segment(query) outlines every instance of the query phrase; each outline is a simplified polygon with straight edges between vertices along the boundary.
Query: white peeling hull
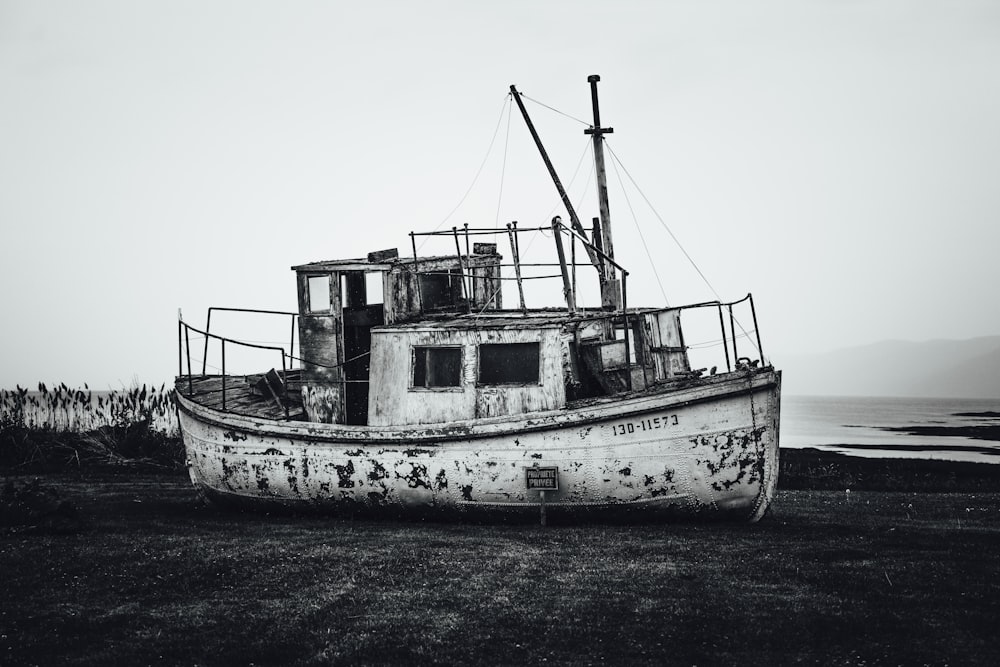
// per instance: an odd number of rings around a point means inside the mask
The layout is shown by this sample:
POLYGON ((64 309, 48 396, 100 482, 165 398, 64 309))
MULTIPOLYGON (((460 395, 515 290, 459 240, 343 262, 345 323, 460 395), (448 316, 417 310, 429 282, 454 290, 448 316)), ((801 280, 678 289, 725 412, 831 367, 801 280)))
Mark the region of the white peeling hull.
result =
POLYGON ((267 420, 230 414, 201 406, 178 393, 179 415, 192 481, 212 499, 244 506, 310 507, 344 514, 513 516, 540 512, 540 492, 526 489, 525 467, 558 467, 559 490, 545 492, 547 514, 628 515, 652 518, 714 517, 753 521, 761 519, 773 496, 778 472, 778 434, 781 373, 768 369, 711 377, 685 389, 596 401, 584 408, 531 414, 513 418, 471 421, 400 429, 267 420))

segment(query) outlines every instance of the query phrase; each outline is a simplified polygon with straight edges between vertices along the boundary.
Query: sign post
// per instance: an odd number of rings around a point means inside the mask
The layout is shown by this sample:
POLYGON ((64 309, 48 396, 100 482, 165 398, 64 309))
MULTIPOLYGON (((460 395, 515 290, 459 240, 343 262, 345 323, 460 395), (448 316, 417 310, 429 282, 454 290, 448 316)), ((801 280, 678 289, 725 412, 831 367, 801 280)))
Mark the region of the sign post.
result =
POLYGON ((527 491, 535 490, 539 491, 540 499, 540 525, 546 526, 546 494, 550 491, 559 491, 559 485, 558 466, 538 466, 536 463, 534 466, 525 468, 525 479, 527 491))

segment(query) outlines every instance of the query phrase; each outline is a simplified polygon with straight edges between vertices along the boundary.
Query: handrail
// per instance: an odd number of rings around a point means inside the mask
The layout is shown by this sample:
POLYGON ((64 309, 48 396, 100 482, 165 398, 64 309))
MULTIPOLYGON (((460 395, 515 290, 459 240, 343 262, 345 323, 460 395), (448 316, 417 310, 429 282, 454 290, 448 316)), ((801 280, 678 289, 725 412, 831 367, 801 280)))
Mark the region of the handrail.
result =
MULTIPOLYGON (((295 321, 298 316, 297 312, 280 311, 272 310, 252 309, 210 306, 207 311, 206 326, 206 332, 210 330, 211 317, 213 311, 228 312, 237 312, 259 314, 263 314, 286 315, 291 316, 291 333, 289 351, 289 356, 294 352, 295 330, 295 321)), ((206 365, 208 353, 208 340, 206 337, 205 346, 205 350, 203 356, 203 363, 202 374, 204 375, 206 371, 206 365)))
MULTIPOLYGON (((733 349, 731 358, 738 363, 740 359, 737 344, 736 326, 738 323, 733 312, 733 307, 748 301, 753 322, 753 329, 756 341, 756 351, 762 364, 765 360, 762 348, 760 334, 753 297, 750 292, 743 298, 728 302, 724 302, 717 300, 703 302, 676 307, 671 309, 680 311, 708 307, 714 307, 718 309, 722 339, 727 366, 727 370, 732 370, 727 342, 727 335, 732 339, 733 349), (727 334, 723 312, 723 308, 729 313, 729 330, 727 334)), ((749 336, 749 333, 743 330, 743 336, 749 336)))
MULTIPOLYGON (((276 351, 280 353, 282 370, 281 375, 283 382, 283 398, 282 405, 286 420, 290 418, 289 414, 287 385, 288 381, 288 365, 285 358, 294 358, 291 353, 287 353, 283 347, 246 342, 210 333, 206 330, 202 330, 187 323, 179 316, 178 322, 179 350, 182 346, 187 352, 187 361, 188 395, 193 395, 193 375, 191 367, 190 346, 190 331, 205 336, 205 356, 203 360, 202 376, 206 376, 208 340, 213 339, 220 341, 221 345, 222 410, 227 412, 226 357, 226 343, 256 349, 276 351), (183 333, 183 343, 181 339, 183 333)), ((179 352, 179 376, 184 378, 182 356, 179 352)), ((217 310, 228 310, 220 308, 217 310)))

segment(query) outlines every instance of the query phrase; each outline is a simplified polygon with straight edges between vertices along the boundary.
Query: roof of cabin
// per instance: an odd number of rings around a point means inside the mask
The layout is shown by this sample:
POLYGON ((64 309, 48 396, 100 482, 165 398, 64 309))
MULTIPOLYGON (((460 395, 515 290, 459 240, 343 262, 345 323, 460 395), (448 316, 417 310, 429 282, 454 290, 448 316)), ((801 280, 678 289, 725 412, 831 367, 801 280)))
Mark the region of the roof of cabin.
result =
MULTIPOLYGON (((293 271, 300 272, 365 271, 388 271, 395 265, 415 263, 414 257, 397 257, 378 261, 371 261, 367 258, 362 258, 318 261, 290 267, 293 271)), ((458 261, 458 255, 446 255, 442 256, 430 256, 417 258, 416 263, 431 263, 445 261, 458 261)), ((501 257, 498 253, 484 254, 473 253, 472 255, 462 255, 466 260, 474 263, 501 257)))
POLYGON ((422 329, 439 330, 453 329, 458 330, 489 329, 526 329, 557 328, 572 322, 598 321, 607 318, 610 314, 604 311, 570 314, 564 310, 554 309, 539 309, 526 312, 516 311, 485 311, 481 313, 459 314, 452 313, 436 315, 423 315, 420 319, 373 327, 373 331, 404 330, 418 330, 422 329))

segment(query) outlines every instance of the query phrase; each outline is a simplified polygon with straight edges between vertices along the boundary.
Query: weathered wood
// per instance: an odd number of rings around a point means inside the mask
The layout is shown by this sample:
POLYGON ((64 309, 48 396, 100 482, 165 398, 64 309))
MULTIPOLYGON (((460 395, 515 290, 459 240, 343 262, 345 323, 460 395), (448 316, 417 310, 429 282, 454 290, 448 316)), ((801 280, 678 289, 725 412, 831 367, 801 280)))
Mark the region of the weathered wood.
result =
POLYGON ((563 382, 561 327, 554 325, 529 329, 490 328, 487 322, 475 328, 456 329, 372 330, 372 340, 369 409, 369 424, 375 426, 437 423, 488 416, 512 415, 561 407, 566 401, 565 386, 563 382), (536 342, 540 344, 539 384, 491 387, 478 385, 478 346, 485 343, 521 343, 536 342), (459 346, 462 351, 461 387, 424 388, 412 386, 413 348, 422 346, 459 346))

